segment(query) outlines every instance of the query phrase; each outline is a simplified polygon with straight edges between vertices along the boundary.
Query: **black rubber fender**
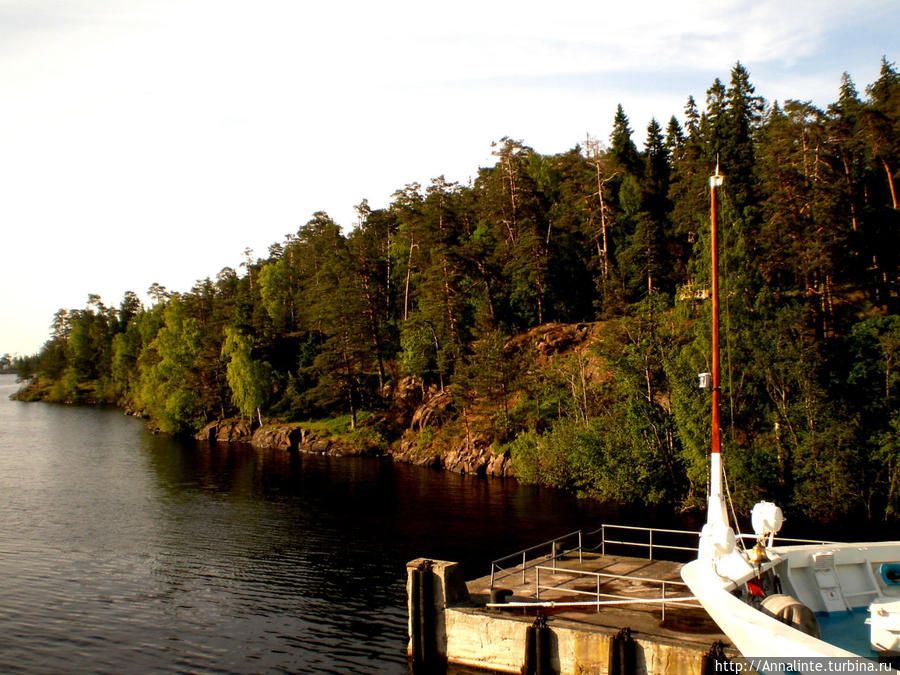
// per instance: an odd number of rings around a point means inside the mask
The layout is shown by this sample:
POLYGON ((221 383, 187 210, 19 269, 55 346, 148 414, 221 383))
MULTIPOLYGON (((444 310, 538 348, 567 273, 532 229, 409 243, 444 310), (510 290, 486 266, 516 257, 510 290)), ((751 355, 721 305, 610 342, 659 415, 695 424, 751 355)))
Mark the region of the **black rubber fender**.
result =
POLYGON ((761 608, 764 612, 786 624, 816 638, 820 637, 819 625, 814 613, 811 609, 792 596, 785 594, 772 594, 763 599, 761 603, 761 608))

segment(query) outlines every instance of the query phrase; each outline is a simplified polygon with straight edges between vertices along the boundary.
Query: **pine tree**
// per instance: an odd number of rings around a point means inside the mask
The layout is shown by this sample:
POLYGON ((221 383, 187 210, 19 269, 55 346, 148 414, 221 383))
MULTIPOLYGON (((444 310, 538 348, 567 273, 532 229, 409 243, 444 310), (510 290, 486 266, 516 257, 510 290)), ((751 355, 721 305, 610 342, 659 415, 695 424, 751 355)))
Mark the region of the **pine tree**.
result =
POLYGON ((857 231, 864 203, 864 196, 862 191, 864 168, 863 150, 858 134, 859 117, 862 104, 858 96, 857 90, 850 75, 846 72, 842 74, 838 101, 829 108, 829 134, 834 140, 840 163, 844 195, 843 205, 850 220, 853 231, 857 231))
POLYGON ((845 266, 843 256, 849 229, 843 229, 836 224, 846 221, 842 219, 841 186, 839 151, 829 136, 825 113, 807 103, 788 101, 782 111, 776 107, 762 132, 758 191, 765 195, 759 250, 761 270, 770 291, 805 294, 819 337, 830 337, 834 330, 834 291, 841 284, 845 266), (836 223, 827 229, 820 227, 823 222, 836 223))
POLYGON ((728 131, 728 121, 726 109, 726 87, 717 77, 706 93, 706 102, 705 109, 698 122, 698 139, 702 139, 703 148, 706 162, 712 165, 723 158, 725 154, 728 131))
POLYGON ((613 128, 610 138, 610 148, 609 153, 612 160, 625 171, 636 176, 640 176, 642 168, 638 151, 632 139, 632 131, 629 125, 629 120, 620 103, 617 107, 613 122, 613 128))
POLYGON ((660 126, 654 117, 649 124, 647 130, 647 137, 645 142, 643 182, 647 209, 656 217, 663 218, 669 209, 668 204, 668 193, 671 169, 670 164, 670 154, 660 126))
POLYGON ((598 260, 594 257, 599 239, 597 236, 602 225, 599 198, 592 198, 591 193, 597 190, 596 167, 583 156, 580 148, 576 147, 564 153, 544 158, 540 165, 540 175, 537 181, 546 223, 544 239, 547 253, 546 320, 572 322, 594 319, 597 296, 595 283, 599 276, 598 260))
POLYGON ((755 156, 753 136, 762 119, 763 100, 755 94, 755 89, 750 82, 748 72, 739 62, 732 68, 730 85, 725 93, 725 108, 723 118, 724 125, 720 148, 722 164, 729 177, 729 194, 739 214, 754 202, 754 172, 755 156))
POLYGON ((302 319, 309 330, 318 336, 319 346, 310 368, 317 384, 309 393, 310 402, 317 407, 326 408, 342 403, 350 418, 350 429, 355 428, 358 411, 369 391, 367 381, 370 370, 377 362, 367 324, 365 292, 359 275, 354 273, 347 240, 342 234, 338 225, 326 214, 320 212, 299 231, 298 238, 312 264, 305 270, 307 275, 301 288, 302 319))
POLYGON ((349 255, 353 265, 352 269, 362 294, 361 303, 366 329, 378 377, 378 391, 382 392, 387 380, 384 358, 390 353, 389 341, 390 307, 389 242, 392 231, 391 222, 382 211, 374 214, 365 203, 357 209, 361 219, 348 238, 349 255))
POLYGON ((592 166, 594 175, 587 202, 591 214, 590 221, 599 225, 599 231, 592 236, 596 244, 600 277, 598 284, 600 289, 601 305, 605 309, 607 305, 607 293, 612 273, 611 230, 614 226, 613 208, 611 203, 612 183, 620 178, 620 170, 614 166, 610 154, 602 149, 598 140, 589 138, 585 150, 586 157, 592 166))
POLYGON ((701 282, 692 278, 696 273, 688 267, 692 252, 699 240, 700 233, 706 226, 706 217, 708 209, 707 186, 708 178, 715 166, 715 159, 710 161, 708 143, 703 131, 708 123, 705 117, 701 118, 693 98, 689 97, 685 107, 686 129, 687 134, 677 152, 673 154, 668 197, 672 209, 669 217, 672 225, 673 263, 679 271, 678 276, 687 287, 681 292, 692 295, 696 290, 695 285, 701 282))
POLYGON ((870 154, 873 162, 879 164, 883 170, 892 209, 898 210, 898 199, 895 174, 900 168, 900 74, 895 70, 894 65, 883 58, 879 78, 867 90, 872 102, 865 116, 865 123, 870 154))
POLYGON ((666 129, 665 146, 670 156, 677 159, 684 146, 685 140, 685 136, 682 127, 677 118, 673 115, 670 119, 666 129))
POLYGON ((493 153, 497 160, 495 166, 482 171, 476 183, 480 219, 493 229, 493 238, 496 243, 493 262, 500 268, 506 293, 502 315, 498 319, 510 327, 518 329, 543 323, 545 319, 545 299, 547 276, 547 250, 544 236, 545 222, 535 179, 528 169, 528 161, 535 151, 519 142, 505 137, 496 145, 493 153))

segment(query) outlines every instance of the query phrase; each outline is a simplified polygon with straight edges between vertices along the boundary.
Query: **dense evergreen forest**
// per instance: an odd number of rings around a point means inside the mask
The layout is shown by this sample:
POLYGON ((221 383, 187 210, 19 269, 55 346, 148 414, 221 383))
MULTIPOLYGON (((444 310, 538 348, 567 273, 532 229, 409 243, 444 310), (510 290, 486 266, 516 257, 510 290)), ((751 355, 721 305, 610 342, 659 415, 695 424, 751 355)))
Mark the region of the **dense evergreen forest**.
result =
POLYGON ((456 425, 479 424, 497 452, 510 452, 519 478, 623 502, 687 506, 699 503, 706 491, 709 393, 697 388, 697 372, 709 371, 708 178, 718 161, 726 180, 720 210, 723 233, 723 441, 729 480, 742 506, 763 495, 822 521, 860 514, 873 521, 894 517, 900 508, 900 218, 896 184, 900 167, 900 74, 885 58, 878 79, 861 94, 847 74, 840 80, 837 101, 824 110, 802 101, 767 103, 757 94, 743 65, 734 66, 728 83, 715 79, 702 106, 689 97, 682 118, 648 124, 642 148, 635 145, 626 112, 617 108, 608 145, 591 138, 566 153, 545 156, 507 137, 494 145, 495 162, 466 186, 439 179, 398 189, 386 209, 357 206, 358 222, 348 233, 321 211, 259 259, 249 252, 241 270, 227 268, 180 294, 154 284, 149 307, 131 292, 114 308, 91 295, 86 308, 58 310, 42 352, 17 362, 20 376, 32 378, 31 395, 53 401, 106 401, 140 409, 166 432, 194 431, 213 418, 239 415, 262 422, 339 418, 349 433, 367 433, 388 448, 398 436, 377 422, 391 404, 390 390, 402 379, 450 398, 456 425), (601 332, 589 356, 594 372, 601 362, 604 376, 585 377, 585 355, 575 355, 538 374, 509 350, 513 336, 547 323, 589 324, 601 332))

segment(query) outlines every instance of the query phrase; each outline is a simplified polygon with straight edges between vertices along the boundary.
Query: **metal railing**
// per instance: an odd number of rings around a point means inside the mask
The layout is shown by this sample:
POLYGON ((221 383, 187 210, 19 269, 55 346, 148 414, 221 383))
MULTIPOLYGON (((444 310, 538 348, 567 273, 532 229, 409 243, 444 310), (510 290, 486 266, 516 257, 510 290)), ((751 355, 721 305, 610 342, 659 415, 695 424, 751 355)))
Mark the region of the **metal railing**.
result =
POLYGON ((621 545, 646 549, 650 560, 654 560, 654 552, 662 550, 697 551, 697 545, 685 546, 659 542, 660 535, 690 535, 697 538, 699 533, 695 531, 603 524, 600 528, 586 533, 581 529, 492 561, 490 587, 494 587, 495 582, 516 574, 521 574, 523 584, 527 582, 526 573, 538 565, 548 562, 554 565, 564 555, 577 553, 581 563, 585 551, 606 555, 608 545, 621 545), (612 531, 638 532, 647 533, 647 541, 623 539, 626 535, 616 535, 620 538, 613 539, 609 536, 612 531), (599 534, 599 542, 595 541, 599 534))
POLYGON ((583 546, 583 533, 581 529, 551 540, 547 541, 495 560, 491 564, 491 573, 490 588, 493 589, 495 582, 518 573, 522 574, 522 584, 526 583, 526 572, 545 561, 550 561, 555 565, 556 560, 567 553, 577 552, 579 556, 579 562, 582 562, 583 546), (567 549, 563 543, 574 540, 578 544, 567 549), (508 564, 515 561, 516 565, 515 569, 509 569, 503 566, 508 564), (545 550, 549 551, 545 555, 537 552, 545 550), (533 560, 529 563, 529 559, 533 560))
MULTIPOLYGON (((537 565, 535 569, 535 597, 539 602, 541 591, 554 591, 577 595, 587 595, 595 598, 597 612, 605 605, 600 599, 605 598, 626 601, 638 604, 644 601, 655 604, 659 604, 661 608, 661 618, 664 622, 667 600, 667 591, 675 587, 680 588, 687 588, 686 584, 680 581, 597 572, 570 569, 537 565), (603 585, 612 580, 624 580, 630 582, 639 582, 659 588, 659 595, 649 597, 602 592, 603 585), (558 583, 551 585, 541 585, 541 571, 549 572, 555 576, 561 575, 568 575, 578 578, 594 579, 595 589, 589 590, 567 587, 563 587, 558 583)), ((669 599, 667 604, 676 604, 683 606, 689 603, 693 606, 701 606, 691 595, 689 601, 682 597, 669 599)))
POLYGON ((654 528, 609 524, 603 524, 599 529, 587 534, 588 537, 600 534, 600 542, 599 549, 601 554, 605 556, 607 545, 618 545, 647 549, 648 560, 654 560, 654 550, 690 551, 696 552, 698 547, 696 543, 688 546, 659 543, 659 534, 683 536, 690 535, 697 541, 700 532, 689 530, 654 528), (612 539, 607 535, 611 531, 641 532, 647 534, 647 541, 641 541, 618 539, 612 539), (654 543, 654 534, 658 539, 654 543))
MULTIPOLYGON (((606 545, 617 545, 643 548, 647 550, 647 555, 650 560, 654 560, 654 550, 661 550, 694 552, 698 551, 699 531, 691 530, 656 528, 610 524, 603 524, 598 530, 584 534, 585 539, 599 535, 601 541, 599 547, 600 553, 606 555, 606 545), (641 541, 613 539, 608 535, 609 531, 626 531, 647 533, 646 541, 641 541), (660 535, 673 535, 677 537, 693 537, 695 542, 690 545, 677 545, 659 542, 660 535)), ((834 541, 776 537, 775 541, 780 545, 797 544, 811 544, 828 545, 838 543, 834 541)), ((737 534, 738 539, 756 541, 757 534, 737 534)))
MULTIPOLYGON (((521 573, 521 584, 527 583, 526 572, 548 562, 554 569, 558 560, 569 554, 577 554, 579 562, 583 562, 584 552, 607 554, 608 546, 644 549, 649 560, 659 559, 659 551, 697 552, 700 532, 689 530, 645 527, 610 524, 604 524, 599 528, 589 532, 578 530, 492 561, 490 577, 490 589, 499 580, 521 573), (687 542, 689 537, 694 539, 688 544, 672 543, 679 540, 687 542)), ((786 538, 780 538, 776 540, 780 544, 796 543, 829 545, 839 542, 786 538)), ((757 539, 755 534, 739 534, 738 539, 757 539)))
MULTIPOLYGON (((774 537, 774 543, 778 545, 809 544, 813 544, 825 546, 838 545, 847 542, 841 542, 832 540, 818 539, 808 539, 781 537, 774 537)), ((738 539, 755 541, 758 538, 756 534, 747 533, 736 535, 738 539)))

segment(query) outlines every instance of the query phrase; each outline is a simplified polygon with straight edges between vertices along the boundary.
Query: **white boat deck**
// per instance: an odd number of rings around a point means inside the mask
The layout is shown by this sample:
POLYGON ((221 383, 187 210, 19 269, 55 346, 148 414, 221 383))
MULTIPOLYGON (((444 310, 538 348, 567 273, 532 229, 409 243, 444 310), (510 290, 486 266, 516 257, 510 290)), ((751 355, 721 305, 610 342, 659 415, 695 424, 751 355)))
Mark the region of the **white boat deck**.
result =
POLYGON ((822 640, 865 658, 876 659, 878 655, 872 650, 870 643, 869 627, 865 622, 868 616, 868 610, 864 606, 848 612, 821 613, 817 614, 822 640))
POLYGON ((882 565, 889 566, 900 561, 900 546, 895 542, 873 542, 869 543, 839 544, 817 546, 779 547, 776 552, 786 558, 781 567, 785 571, 786 590, 799 599, 816 613, 823 641, 863 657, 876 659, 878 655, 871 645, 870 627, 867 623, 870 603, 876 600, 900 600, 900 584, 887 580, 882 571, 882 565))

